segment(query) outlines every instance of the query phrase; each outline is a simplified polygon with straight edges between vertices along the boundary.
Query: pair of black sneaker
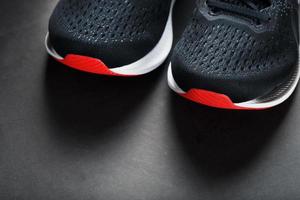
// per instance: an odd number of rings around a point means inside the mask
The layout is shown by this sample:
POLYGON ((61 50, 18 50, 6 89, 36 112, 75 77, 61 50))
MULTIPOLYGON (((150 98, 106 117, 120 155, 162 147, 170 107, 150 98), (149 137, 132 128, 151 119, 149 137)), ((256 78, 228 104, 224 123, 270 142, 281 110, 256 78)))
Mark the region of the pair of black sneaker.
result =
MULTIPOLYGON (((229 109, 254 110, 270 108, 280 104, 290 97, 294 91, 300 78, 299 61, 299 35, 298 4, 297 0, 197 0, 195 9, 191 19, 179 42, 175 46, 168 72, 168 83, 173 90, 182 96, 193 101, 209 106, 229 109)), ((73 68, 87 72, 106 75, 130 77, 148 73, 160 66, 167 58, 172 48, 173 38, 172 12, 176 0, 61 0, 52 14, 49 25, 49 33, 46 39, 46 44, 49 54, 62 63, 73 68)))

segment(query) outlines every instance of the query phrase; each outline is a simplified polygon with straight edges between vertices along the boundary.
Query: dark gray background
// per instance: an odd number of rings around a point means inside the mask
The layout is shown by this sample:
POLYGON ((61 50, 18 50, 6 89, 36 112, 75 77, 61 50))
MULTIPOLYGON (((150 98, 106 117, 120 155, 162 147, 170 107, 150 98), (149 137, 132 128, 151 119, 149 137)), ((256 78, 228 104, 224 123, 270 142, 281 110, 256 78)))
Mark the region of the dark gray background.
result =
MULTIPOLYGON (((169 91, 166 80, 166 63, 157 71, 143 77, 130 79, 110 78, 86 74, 69 69, 48 58, 43 43, 44 37, 47 31, 47 21, 57 0, 9 0, 0 2, 0 171, 0 200, 7 200, 100 200, 266 200, 293 200, 300 199, 300 110, 299 93, 286 103, 272 110, 257 112, 238 112, 217 110, 200 106, 186 101, 169 91)), ((193 7, 193 1, 178 0, 175 11, 175 28, 177 40, 193 7)))

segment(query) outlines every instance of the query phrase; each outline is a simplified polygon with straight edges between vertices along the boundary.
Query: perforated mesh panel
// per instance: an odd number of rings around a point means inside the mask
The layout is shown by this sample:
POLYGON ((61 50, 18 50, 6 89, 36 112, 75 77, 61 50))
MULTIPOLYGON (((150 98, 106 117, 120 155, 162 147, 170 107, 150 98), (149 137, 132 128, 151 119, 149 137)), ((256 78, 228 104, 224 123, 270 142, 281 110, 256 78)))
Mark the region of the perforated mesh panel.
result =
MULTIPOLYGON (((259 39, 243 30, 228 24, 224 24, 208 25, 199 23, 195 17, 192 23, 185 32, 182 39, 178 44, 175 51, 182 53, 182 58, 186 60, 187 65, 196 70, 201 70, 202 72, 228 74, 257 72, 281 66, 288 62, 289 54, 280 53, 282 50, 280 45, 289 43, 288 39, 281 42, 281 44, 277 42, 275 38, 269 38, 266 40, 259 39)), ((285 38, 288 33, 282 32, 277 32, 279 38, 285 38)))
POLYGON ((56 51, 62 56, 72 53, 82 55, 98 58, 104 61, 108 66, 119 67, 136 61, 144 56, 152 50, 158 42, 161 37, 166 25, 170 10, 171 0, 79 0, 61 0, 52 14, 49 25, 50 40, 56 51))
MULTIPOLYGON (((212 22, 205 20, 200 12, 196 10, 192 20, 175 49, 176 54, 182 58, 186 64, 191 70, 200 71, 205 73, 224 74, 241 74, 256 73, 262 71, 267 71, 273 68, 280 67, 290 63, 297 58, 297 48, 291 26, 291 21, 289 17, 290 13, 286 11, 291 7, 286 3, 279 1, 275 1, 273 7, 269 9, 272 12, 277 23, 270 27, 262 33, 256 33, 254 31, 234 23, 230 23, 226 20, 218 22, 214 21, 212 22), (289 26, 285 26, 286 21, 290 24, 289 26)), ((228 2, 237 1, 235 0, 221 0, 228 2)))
POLYGON ((116 0, 112 1, 106 0, 63 0, 57 9, 56 15, 58 19, 67 31, 77 34, 90 40, 96 40, 113 41, 136 40, 148 31, 151 25, 167 15, 169 11, 169 1, 150 0, 148 4, 147 1, 142 1, 138 2, 134 0, 116 0))

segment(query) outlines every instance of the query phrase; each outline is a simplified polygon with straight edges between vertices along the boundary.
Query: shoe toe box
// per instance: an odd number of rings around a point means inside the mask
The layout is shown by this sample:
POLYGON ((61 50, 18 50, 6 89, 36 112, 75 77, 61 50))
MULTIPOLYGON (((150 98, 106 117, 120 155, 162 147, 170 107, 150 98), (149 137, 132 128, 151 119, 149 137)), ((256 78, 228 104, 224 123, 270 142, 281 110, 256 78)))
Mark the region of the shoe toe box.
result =
POLYGON ((69 54, 73 54, 92 57, 100 59, 111 68, 123 66, 134 62, 140 59, 152 50, 158 42, 165 26, 158 26, 166 20, 167 15, 163 15, 162 22, 151 20, 150 16, 142 18, 140 17, 143 13, 133 5, 128 3, 127 1, 119 3, 109 2, 109 3, 94 1, 73 1, 61 0, 55 9, 50 19, 49 26, 49 39, 51 44, 58 54, 64 57, 69 54), (105 5, 100 4, 105 3, 105 5))
POLYGON ((276 88, 280 84, 289 79, 297 64, 297 51, 295 45, 291 45, 284 49, 274 48, 270 41, 258 43, 249 36, 246 42, 237 44, 233 42, 231 43, 220 45, 218 41, 212 42, 205 42, 204 39, 190 42, 187 40, 182 39, 175 48, 172 60, 172 69, 173 75, 178 85, 185 91, 192 89, 202 89, 226 95, 236 103, 252 100, 265 94, 276 88))

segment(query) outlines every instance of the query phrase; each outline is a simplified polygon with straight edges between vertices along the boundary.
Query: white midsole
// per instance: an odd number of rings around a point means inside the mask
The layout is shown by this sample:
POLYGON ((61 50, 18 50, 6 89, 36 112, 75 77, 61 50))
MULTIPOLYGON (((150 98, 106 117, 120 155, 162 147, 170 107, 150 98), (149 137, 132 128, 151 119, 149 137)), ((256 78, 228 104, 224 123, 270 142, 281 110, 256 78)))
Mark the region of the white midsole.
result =
MULTIPOLYGON (((118 74, 127 75, 140 75, 148 73, 154 70, 160 66, 167 58, 171 50, 173 43, 173 25, 172 18, 174 5, 176 0, 172 0, 169 14, 165 29, 163 33, 161 38, 156 46, 145 56, 139 60, 131 64, 120 67, 109 69, 113 72, 118 74)), ((47 33, 45 43, 47 51, 50 55, 59 60, 63 60, 64 58, 58 54, 55 50, 51 45, 49 39, 49 33, 47 33)))

